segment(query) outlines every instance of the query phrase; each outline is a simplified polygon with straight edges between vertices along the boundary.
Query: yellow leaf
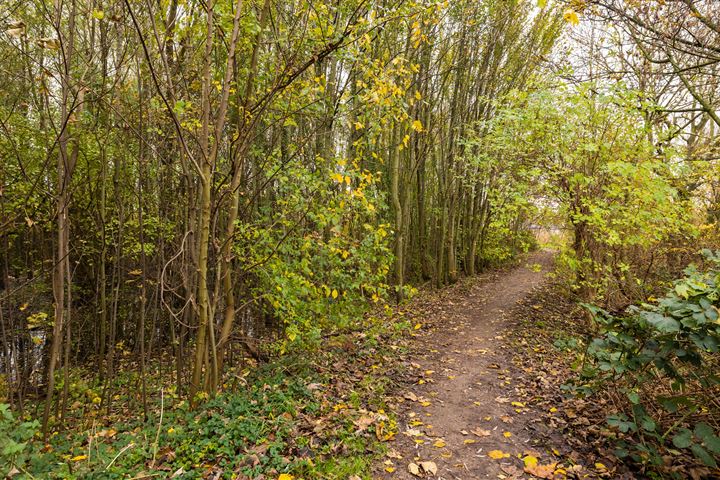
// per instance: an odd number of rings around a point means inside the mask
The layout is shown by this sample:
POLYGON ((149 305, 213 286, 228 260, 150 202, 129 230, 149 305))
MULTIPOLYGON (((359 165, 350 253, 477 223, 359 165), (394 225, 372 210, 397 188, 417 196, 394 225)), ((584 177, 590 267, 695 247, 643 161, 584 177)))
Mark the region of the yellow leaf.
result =
POLYGON ((335 289, 333 289, 331 294, 333 299, 336 299, 338 296, 338 291, 335 289))
POLYGON ((525 467, 533 467, 537 465, 538 463, 538 459, 531 455, 527 455, 523 460, 525 467))
POLYGON ((579 24, 579 18, 576 12, 571 8, 566 8, 563 14, 563 16, 564 20, 569 23, 575 26, 579 24))
POLYGON ((433 446, 437 448, 444 448, 446 445, 446 443, 442 440, 439 439, 433 443, 433 446))
POLYGON ((385 471, 389 473, 393 473, 395 470, 395 468, 391 466, 389 466, 385 468, 385 471))
POLYGON ((512 433, 508 431, 507 431, 503 433, 503 436, 506 438, 508 438, 512 436, 512 433))
POLYGON ((417 323, 414 327, 415 330, 419 330, 421 328, 421 324, 419 323, 417 323))
POLYGON ((418 120, 413 120, 411 128, 417 132, 421 132, 423 131, 423 127, 422 123, 418 120))
POLYGON ((73 458, 72 456, 71 461, 76 462, 84 460, 88 458, 87 455, 79 455, 74 457, 73 458))
POLYGON ((525 404, 521 402, 511 402, 511 405, 517 407, 525 407, 525 404))
POLYGON ((476 443, 476 440, 470 439, 465 439, 463 443, 466 445, 468 445, 476 443))
POLYGON ((493 450, 489 452, 488 451, 488 456, 491 458, 496 460, 504 458, 508 458, 511 456, 507 453, 503 452, 500 450, 493 450))

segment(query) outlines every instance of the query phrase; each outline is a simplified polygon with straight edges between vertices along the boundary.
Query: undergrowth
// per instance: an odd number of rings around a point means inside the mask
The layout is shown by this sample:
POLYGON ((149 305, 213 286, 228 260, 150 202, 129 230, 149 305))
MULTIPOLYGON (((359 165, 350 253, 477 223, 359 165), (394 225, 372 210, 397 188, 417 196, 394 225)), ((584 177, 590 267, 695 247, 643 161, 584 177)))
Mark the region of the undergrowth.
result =
POLYGON ((383 402, 386 364, 401 347, 393 344, 409 327, 404 323, 385 323, 378 321, 363 331, 347 332, 326 338, 322 351, 309 352, 305 350, 290 352, 249 372, 239 372, 227 382, 236 386, 207 399, 194 409, 169 386, 153 399, 148 417, 145 421, 136 401, 128 397, 116 397, 113 415, 107 417, 94 400, 98 395, 78 379, 73 383, 78 392, 68 430, 54 433, 46 443, 41 441, 38 422, 28 417, 14 418, 7 404, 0 406, 0 469, 11 478, 86 479, 155 478, 197 479, 204 478, 222 479, 287 478, 304 479, 369 478, 370 464, 384 449, 383 443, 396 434, 395 424, 383 402), (86 390, 94 395, 83 395, 86 390))

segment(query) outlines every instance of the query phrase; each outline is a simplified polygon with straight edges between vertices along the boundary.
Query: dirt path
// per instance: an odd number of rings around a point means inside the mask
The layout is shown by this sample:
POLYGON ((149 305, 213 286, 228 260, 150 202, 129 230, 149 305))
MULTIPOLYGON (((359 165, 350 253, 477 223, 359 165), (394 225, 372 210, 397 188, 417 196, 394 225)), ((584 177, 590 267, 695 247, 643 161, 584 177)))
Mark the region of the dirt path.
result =
POLYGON ((539 252, 532 255, 519 266, 509 271, 491 274, 476 282, 465 296, 443 301, 431 318, 421 318, 413 353, 408 360, 401 387, 397 438, 390 444, 390 451, 383 465, 378 466, 375 478, 410 479, 424 476, 421 462, 433 462, 437 468, 435 479, 525 478, 518 455, 527 455, 549 446, 540 444, 541 440, 533 438, 529 410, 515 397, 513 375, 519 374, 512 366, 513 353, 504 341, 509 311, 525 296, 543 283, 552 260, 551 252, 539 252), (488 454, 494 450, 511 456, 494 460, 488 454), (413 475, 408 468, 409 463, 419 465, 420 475, 413 475))

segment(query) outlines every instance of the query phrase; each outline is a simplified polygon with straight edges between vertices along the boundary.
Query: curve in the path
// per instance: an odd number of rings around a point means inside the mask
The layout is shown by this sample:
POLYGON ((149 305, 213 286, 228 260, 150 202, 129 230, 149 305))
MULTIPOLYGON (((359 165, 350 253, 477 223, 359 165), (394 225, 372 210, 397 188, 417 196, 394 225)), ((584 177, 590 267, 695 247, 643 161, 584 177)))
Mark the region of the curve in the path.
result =
POLYGON ((533 289, 543 283, 552 261, 552 252, 543 251, 532 254, 518 267, 475 284, 465 297, 448 300, 439 309, 443 318, 427 319, 433 326, 431 331, 418 337, 414 356, 407 363, 420 380, 399 394, 403 399, 399 421, 399 435, 391 445, 390 462, 378 467, 375 478, 416 479, 407 469, 408 463, 434 462, 438 470, 434 478, 460 480, 495 478, 502 474, 500 462, 489 457, 489 451, 496 450, 515 455, 533 450, 525 427, 523 406, 513 403, 511 366, 512 354, 504 344, 505 326, 510 310, 533 289))

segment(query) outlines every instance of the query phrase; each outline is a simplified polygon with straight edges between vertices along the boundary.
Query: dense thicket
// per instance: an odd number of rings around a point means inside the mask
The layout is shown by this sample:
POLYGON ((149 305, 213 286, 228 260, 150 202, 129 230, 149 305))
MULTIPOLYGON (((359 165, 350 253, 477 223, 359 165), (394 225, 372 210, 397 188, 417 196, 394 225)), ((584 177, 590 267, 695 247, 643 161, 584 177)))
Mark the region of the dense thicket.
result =
POLYGON ((2 185, 2 361, 7 396, 21 408, 27 395, 62 392, 58 403, 45 403, 45 418, 62 417, 67 406, 69 369, 91 361, 104 388, 96 399, 107 407, 113 399, 112 379, 124 355, 131 351, 141 373, 137 386, 146 398, 145 361, 157 351, 171 349, 178 386, 194 396, 217 389, 234 348, 241 345, 254 356, 261 355, 255 340, 282 332, 288 342, 311 342, 329 328, 349 322, 371 304, 389 296, 403 298, 408 278, 442 285, 528 247, 526 231, 533 208, 502 164, 480 161, 476 148, 462 141, 477 122, 492 118, 497 107, 491 100, 528 84, 559 34, 563 20, 553 7, 538 9, 532 1, 425 3, 402 2, 126 1, 4 2, 0 12, 5 29, 0 43, 3 79, 0 181, 2 185))
POLYGON ((717 179, 718 20, 705 1, 634 2, 505 0, 439 2, 220 0, 7 0, 1 5, 0 190, 0 394, 22 411, 28 399, 43 400, 45 432, 64 418, 72 396, 72 368, 96 365, 91 401, 110 409, 119 369, 138 371, 132 382, 147 416, 148 360, 165 354, 179 390, 194 402, 218 390, 242 354, 264 357, 269 339, 278 350, 319 344, 331 330, 347 326, 373 306, 402 300, 419 282, 442 286, 528 249, 536 242, 531 230, 540 224, 568 232, 570 248, 562 254, 575 294, 615 308, 647 297, 668 272, 676 272, 717 221, 720 198, 717 179), (566 63, 568 43, 582 61, 566 63), (565 25, 579 38, 559 41, 565 25))

